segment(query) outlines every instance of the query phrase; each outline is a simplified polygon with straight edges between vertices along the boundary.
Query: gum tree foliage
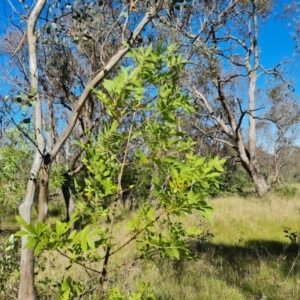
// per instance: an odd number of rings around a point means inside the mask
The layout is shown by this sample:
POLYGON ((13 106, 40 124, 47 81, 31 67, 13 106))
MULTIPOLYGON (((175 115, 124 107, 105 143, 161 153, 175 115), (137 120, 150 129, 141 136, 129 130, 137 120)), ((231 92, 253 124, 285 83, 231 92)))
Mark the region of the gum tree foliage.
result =
POLYGON ((191 132, 199 137, 203 144, 209 147, 218 143, 225 144, 234 150, 238 159, 253 181, 258 195, 264 195, 270 187, 262 173, 256 149, 256 123, 258 118, 264 117, 266 109, 261 103, 260 99, 267 99, 268 88, 283 84, 291 93, 292 89, 292 81, 288 79, 286 70, 288 65, 293 63, 293 59, 280 61, 274 66, 268 69, 263 66, 260 60, 260 51, 266 51, 260 48, 260 29, 267 21, 273 21, 273 15, 279 11, 285 16, 293 11, 292 7, 274 1, 262 0, 230 1, 217 0, 213 1, 186 1, 184 6, 174 6, 167 16, 161 16, 161 23, 156 23, 159 33, 166 42, 176 41, 181 46, 180 51, 184 52, 189 59, 191 65, 185 70, 186 74, 182 80, 182 85, 187 89, 194 92, 196 113, 187 122, 191 132), (266 89, 258 85, 258 80, 265 82, 266 89))
MULTIPOLYGON (((218 178, 223 169, 224 161, 217 158, 199 157, 194 151, 195 142, 183 131, 179 129, 182 121, 176 117, 178 113, 183 112, 189 115, 194 109, 191 98, 177 87, 180 74, 185 63, 174 45, 164 49, 160 44, 155 51, 151 46, 147 48, 131 49, 128 56, 132 61, 132 67, 122 67, 118 75, 113 80, 105 79, 102 88, 95 91, 98 101, 106 106, 107 118, 103 123, 97 138, 87 143, 79 143, 86 150, 83 161, 90 175, 84 179, 86 184, 83 192, 88 203, 81 203, 68 224, 57 221, 54 231, 51 225, 39 222, 35 225, 28 225, 21 217, 16 218, 25 228, 16 235, 28 237, 25 249, 34 248, 34 256, 46 250, 53 250, 68 258, 70 263, 67 269, 71 268, 73 264, 78 264, 94 275, 88 284, 84 285, 67 276, 58 284, 60 299, 74 299, 90 293, 96 295, 96 299, 104 299, 104 283, 109 272, 110 258, 134 242, 138 255, 137 259, 151 259, 164 258, 179 259, 184 257, 190 259, 196 258, 190 250, 188 240, 200 235, 200 229, 196 226, 185 227, 183 221, 188 215, 197 210, 204 218, 210 218, 209 213, 212 209, 204 200, 211 187, 218 186, 218 178), (137 211, 137 215, 127 220, 127 230, 121 238, 115 228, 116 219, 122 210, 120 204, 124 193, 130 190, 139 190, 139 177, 142 177, 145 167, 149 169, 152 175, 152 187, 137 211), (81 214, 90 214, 90 223, 80 231, 70 230, 81 214), (124 183, 123 176, 133 169, 137 172, 137 176, 124 183), (113 205, 108 209, 104 209, 101 203, 107 197, 113 198, 113 205), (89 202, 99 203, 92 212, 87 209, 89 202), (103 223, 106 219, 110 220, 108 226, 103 223), (147 97, 150 89, 152 98, 147 97)), ((118 292, 114 289, 108 299, 121 299, 118 292)), ((129 299, 140 299, 137 294, 129 299)))
POLYGON ((272 184, 280 183, 285 178, 291 179, 291 174, 297 173, 298 166, 295 160, 299 149, 298 145, 299 117, 300 110, 298 97, 291 92, 286 85, 276 85, 268 88, 268 101, 270 108, 263 117, 259 117, 258 125, 259 131, 264 138, 260 141, 262 146, 270 153, 269 157, 270 169, 270 180, 272 184))

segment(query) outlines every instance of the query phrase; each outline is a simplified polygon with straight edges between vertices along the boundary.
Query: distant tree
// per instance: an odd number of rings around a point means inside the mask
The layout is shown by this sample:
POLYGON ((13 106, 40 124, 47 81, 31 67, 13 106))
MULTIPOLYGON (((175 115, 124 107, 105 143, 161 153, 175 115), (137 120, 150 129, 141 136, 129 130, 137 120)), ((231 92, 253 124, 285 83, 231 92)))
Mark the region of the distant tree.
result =
MULTIPOLYGON (((185 3, 187 7, 177 6, 158 26, 165 41, 175 40, 182 45, 182 49, 189 59, 190 65, 186 70, 186 75, 182 79, 182 85, 193 92, 197 111, 190 121, 190 126, 204 139, 216 142, 226 144, 235 150, 241 163, 253 181, 258 195, 266 194, 270 187, 263 175, 258 160, 256 149, 256 122, 257 116, 263 116, 264 112, 258 101, 259 94, 265 93, 262 88, 258 88, 258 80, 270 78, 281 84, 286 82, 283 75, 283 67, 288 62, 282 61, 272 68, 267 69, 261 64, 260 57, 259 31, 262 24, 272 19, 273 10, 279 9, 275 1, 260 1, 256 0, 238 1, 221 1, 217 0, 195 3, 185 3), (171 29, 172 34, 165 34, 166 26, 171 29), (245 125, 248 120, 248 126, 245 125)), ((283 10, 289 8, 283 6, 283 10)))
POLYGON ((279 183, 285 176, 286 171, 293 169, 293 165, 298 164, 292 152, 297 152, 299 135, 300 112, 299 101, 297 97, 290 92, 290 87, 284 84, 269 87, 267 95, 269 100, 264 103, 268 104, 269 108, 264 116, 258 117, 258 125, 260 134, 263 138, 260 139, 261 147, 265 149, 269 154, 271 159, 272 173, 270 174, 272 179, 270 183, 274 184, 279 183))

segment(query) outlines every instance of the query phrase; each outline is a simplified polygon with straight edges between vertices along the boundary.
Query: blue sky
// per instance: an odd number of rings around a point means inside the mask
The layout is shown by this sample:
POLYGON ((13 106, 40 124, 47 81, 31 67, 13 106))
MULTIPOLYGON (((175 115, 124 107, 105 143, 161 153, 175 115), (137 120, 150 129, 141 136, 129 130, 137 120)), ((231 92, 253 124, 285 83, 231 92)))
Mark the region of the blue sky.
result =
MULTIPOLYGON (((260 52, 260 56, 261 62, 267 69, 275 65, 284 59, 290 59, 292 56, 295 49, 295 45, 292 40, 293 28, 293 20, 287 20, 281 21, 277 18, 280 14, 280 10, 278 8, 274 13, 274 18, 262 26, 259 33, 260 52)), ((8 0, 1 0, 0 5, 0 35, 3 31, 3 29, 6 25, 7 21, 4 15, 4 3, 8 14, 11 14, 13 10, 11 8, 8 0)), ((296 93, 300 96, 300 80, 299 76, 300 72, 299 63, 298 67, 293 71, 292 76, 296 82, 295 89, 296 87, 296 93)), ((14 5, 16 9, 19 9, 22 5, 19 0, 10 0, 10 2, 14 5)), ((26 0, 26 4, 30 5, 33 1, 31 0, 30 1, 26 0)), ((287 4, 291 2, 286 0, 283 3, 287 4)), ((1 64, 6 63, 0 59, 1 64)))
MULTIPOLYGON (((294 33, 293 30, 293 20, 286 20, 282 21, 273 19, 267 23, 262 26, 259 33, 260 55, 260 61, 267 69, 275 65, 284 60, 288 60, 292 58, 295 51, 295 43, 292 38, 294 33)), ((300 80, 299 76, 300 68, 299 59, 295 61, 296 67, 293 71, 291 75, 296 82, 295 89, 296 87, 296 93, 300 96, 300 80)))

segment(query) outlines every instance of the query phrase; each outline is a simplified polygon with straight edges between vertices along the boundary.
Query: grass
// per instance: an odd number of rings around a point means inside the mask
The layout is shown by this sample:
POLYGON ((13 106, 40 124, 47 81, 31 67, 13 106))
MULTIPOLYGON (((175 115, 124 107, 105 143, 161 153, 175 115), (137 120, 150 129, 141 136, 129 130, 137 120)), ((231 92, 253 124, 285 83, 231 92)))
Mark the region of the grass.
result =
MULTIPOLYGON (((198 215, 194 215, 187 220, 188 225, 198 224, 202 230, 202 235, 191 246, 199 257, 199 261, 169 261, 143 262, 137 261, 133 262, 136 252, 133 245, 126 248, 115 257, 110 260, 110 270, 108 274, 107 287, 119 286, 125 295, 137 289, 140 283, 148 281, 158 300, 172 300, 227 299, 232 300, 247 299, 268 299, 277 300, 300 299, 300 275, 299 242, 296 238, 296 243, 291 243, 292 238, 298 237, 300 204, 297 192, 294 196, 287 198, 281 195, 271 194, 262 199, 233 197, 210 199, 209 204, 213 206, 215 210, 212 222, 206 221, 198 215), (121 268, 116 267, 124 263, 127 264, 121 268)), ((84 282, 89 281, 89 275, 78 266, 73 266, 67 273, 64 269, 68 264, 67 260, 55 253, 47 252, 38 258, 40 267, 36 282, 41 295, 40 299, 58 299, 55 294, 58 290, 53 286, 53 282, 64 276, 69 275, 75 279, 84 282)), ((120 236, 124 233, 125 221, 119 220, 115 230, 120 236)), ((12 220, 2 221, 1 226, 14 228, 12 220)), ((54 204, 51 222, 60 217, 54 204)), ((101 265, 95 263, 94 267, 100 269, 101 265)))

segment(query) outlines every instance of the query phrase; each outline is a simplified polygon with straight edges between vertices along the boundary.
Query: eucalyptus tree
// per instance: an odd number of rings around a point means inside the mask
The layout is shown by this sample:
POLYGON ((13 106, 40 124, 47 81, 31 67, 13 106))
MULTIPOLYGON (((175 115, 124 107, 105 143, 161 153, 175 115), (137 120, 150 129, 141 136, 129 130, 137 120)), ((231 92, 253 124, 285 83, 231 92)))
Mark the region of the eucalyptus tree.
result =
POLYGON ((289 178, 292 170, 293 174, 298 167, 297 159, 295 162, 295 156, 299 150, 298 142, 299 138, 299 117, 300 113, 299 98, 291 92, 288 86, 284 84, 280 84, 268 88, 268 96, 266 104, 270 107, 264 115, 258 118, 258 130, 263 138, 260 138, 261 147, 267 150, 271 159, 271 168, 272 172, 271 177, 271 184, 275 184, 281 182, 284 177, 289 178))
POLYGON ((259 98, 264 97, 264 89, 258 86, 258 80, 272 79, 273 83, 267 82, 271 87, 275 82, 288 85, 292 85, 284 79, 282 67, 289 61, 281 61, 272 68, 266 69, 260 61, 260 47, 259 32, 262 25, 272 19, 274 10, 280 8, 275 1, 251 0, 229 1, 217 0, 213 1, 185 1, 183 6, 174 6, 167 16, 162 17, 160 23, 156 23, 158 29, 165 41, 175 40, 182 46, 182 50, 191 62, 181 83, 194 94, 195 107, 197 108, 194 118, 190 118, 190 126, 201 136, 227 145, 235 150, 237 156, 254 183, 258 195, 264 195, 270 188, 261 171, 256 151, 256 122, 257 118, 264 115, 263 105, 258 106, 259 98), (171 33, 166 34, 166 28, 170 28, 171 33), (245 125, 248 120, 248 126, 245 125))
MULTIPOLYGON (((90 98, 91 92, 113 69, 135 43, 148 23, 157 16, 158 12, 162 9, 164 0, 150 2, 132 5, 131 1, 107 1, 74 3, 58 2, 49 3, 45 0, 38 0, 29 11, 26 27, 26 31, 16 49, 13 57, 17 60, 21 60, 20 65, 24 70, 24 78, 27 83, 27 93, 24 98, 33 106, 36 151, 30 172, 26 193, 23 201, 19 208, 20 215, 27 223, 31 224, 31 209, 36 190, 36 186, 39 172, 42 166, 39 206, 39 220, 44 221, 47 211, 46 198, 51 164, 75 127, 80 116, 90 98), (75 73, 68 77, 73 62, 69 64, 63 61, 68 67, 63 69, 63 73, 57 73, 60 90, 64 89, 61 95, 55 91, 57 82, 47 82, 48 78, 40 74, 40 53, 44 50, 41 45, 43 38, 43 27, 46 33, 55 33, 47 38, 52 38, 57 45, 58 50, 53 52, 49 62, 53 69, 61 67, 60 62, 54 55, 66 56, 64 51, 69 52, 63 47, 68 40, 70 48, 76 55, 77 63, 81 66, 79 79, 75 73), (56 97, 66 104, 71 102, 72 106, 65 127, 56 121, 60 133, 53 142, 53 134, 50 143, 52 150, 46 143, 47 139, 44 135, 45 131, 43 124, 43 100, 48 101, 50 110, 50 128, 53 127, 51 116, 51 106, 56 97), (93 31, 95 24, 90 22, 94 11, 96 16, 103 17, 102 22, 103 27, 102 34, 99 36, 99 30, 93 31), (98 65, 86 66, 84 60, 78 60, 79 57, 98 62, 98 65), (46 98, 48 83, 55 97, 46 98), (24 48, 24 56, 20 58, 18 52, 24 48), (79 84, 71 85, 74 76, 79 84), (82 43, 87 39, 93 39, 92 43, 82 43), (39 83, 43 80, 47 81, 43 86, 39 83), (115 43, 115 48, 108 46, 115 43), (23 43, 27 38, 27 44, 23 43), (43 94, 42 87, 45 88, 43 94)), ((19 299, 36 299, 36 294, 34 286, 34 264, 33 249, 23 249, 28 237, 22 236, 21 271, 19 294, 19 299)), ((44 54, 43 59, 47 60, 48 56, 44 54)))

